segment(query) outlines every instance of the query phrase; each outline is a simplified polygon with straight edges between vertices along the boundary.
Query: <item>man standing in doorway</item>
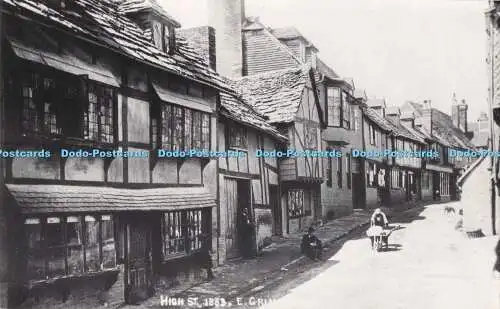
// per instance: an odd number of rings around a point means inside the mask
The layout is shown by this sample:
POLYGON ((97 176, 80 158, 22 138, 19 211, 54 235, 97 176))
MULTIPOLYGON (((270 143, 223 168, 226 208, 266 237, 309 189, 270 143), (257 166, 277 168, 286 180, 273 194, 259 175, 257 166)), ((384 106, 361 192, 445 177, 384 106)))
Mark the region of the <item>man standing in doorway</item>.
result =
POLYGON ((254 224, 247 208, 245 206, 242 210, 240 217, 241 237, 240 236, 241 242, 241 250, 244 257, 253 257, 254 253, 254 246, 253 242, 254 236, 254 224))

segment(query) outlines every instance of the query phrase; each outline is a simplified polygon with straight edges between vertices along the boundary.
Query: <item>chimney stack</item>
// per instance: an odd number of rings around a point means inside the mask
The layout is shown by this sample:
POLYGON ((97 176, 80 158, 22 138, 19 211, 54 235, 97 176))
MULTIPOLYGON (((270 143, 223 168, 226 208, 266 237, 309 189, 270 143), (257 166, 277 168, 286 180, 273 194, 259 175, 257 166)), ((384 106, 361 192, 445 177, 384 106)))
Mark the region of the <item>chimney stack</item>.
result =
POLYGON ((432 134, 432 111, 431 100, 424 100, 422 105, 422 109, 421 116, 416 119, 415 120, 415 125, 418 127, 422 127, 432 134))
POLYGON ((242 30, 242 24, 245 18, 245 0, 208 0, 209 14, 209 25, 215 29, 216 51, 216 57, 218 60, 216 66, 217 72, 222 75, 231 78, 235 78, 242 77, 243 73, 243 53, 242 30))
POLYGON ((468 131, 467 124, 467 116, 468 106, 466 103, 465 99, 462 99, 460 103, 458 103, 454 93, 452 108, 452 121, 453 125, 461 130, 465 133, 468 131))

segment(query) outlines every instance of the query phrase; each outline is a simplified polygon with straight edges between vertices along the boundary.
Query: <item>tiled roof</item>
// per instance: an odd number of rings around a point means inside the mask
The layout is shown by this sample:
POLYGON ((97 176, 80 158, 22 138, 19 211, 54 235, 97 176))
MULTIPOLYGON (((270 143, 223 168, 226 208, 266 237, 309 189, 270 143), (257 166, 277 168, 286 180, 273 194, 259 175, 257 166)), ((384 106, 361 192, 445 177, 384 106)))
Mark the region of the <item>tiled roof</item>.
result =
POLYGON ((178 22, 171 16, 154 0, 123 0, 119 5, 119 11, 124 14, 150 10, 155 12, 170 22, 177 27, 181 27, 181 24, 178 22))
POLYGON ((392 132, 393 128, 389 122, 384 118, 376 111, 371 108, 362 108, 363 112, 366 117, 374 123, 381 129, 387 132, 392 132))
MULTIPOLYGON (((467 137, 462 130, 453 125, 453 121, 449 115, 435 108, 431 108, 432 124, 432 136, 440 143, 446 146, 451 147, 463 148, 467 149, 471 149, 475 148, 473 143, 467 137)), ((421 116, 423 114, 424 106, 423 104, 414 102, 407 102, 408 105, 413 109, 416 114, 421 116)))
POLYGON ((301 38, 306 41, 309 46, 315 48, 316 48, 313 44, 294 27, 290 25, 290 27, 275 28, 271 30, 271 33, 279 39, 287 40, 290 39, 301 38))
POLYGON ((385 119, 389 122, 393 129, 392 128, 392 133, 397 137, 401 137, 414 141, 425 144, 425 140, 421 135, 421 134, 416 133, 410 128, 408 128, 400 123, 393 121, 390 117, 385 119))
POLYGON ((295 68, 269 72, 250 76, 234 81, 235 89, 240 92, 243 99, 258 111, 269 118, 269 123, 288 123, 294 121, 302 99, 302 94, 309 78, 309 67, 295 68))
POLYGON ((367 105, 370 107, 376 107, 380 106, 385 108, 386 104, 385 99, 376 99, 372 98, 367 100, 367 105))
POLYGON ((31 0, 3 0, 4 8, 10 10, 16 14, 29 15, 42 21, 47 24, 51 24, 98 43, 134 59, 162 69, 169 72, 213 86, 226 91, 231 91, 216 72, 207 67, 204 61, 188 44, 186 40, 179 38, 176 43, 177 51, 172 55, 167 54, 155 47, 148 36, 148 33, 139 28, 137 24, 120 12, 116 3, 111 0, 73 0, 70 8, 74 11, 64 10, 56 11, 39 2, 31 0))
POLYGON ((340 79, 339 75, 330 67, 319 58, 317 58, 316 61, 316 68, 319 72, 320 73, 328 78, 333 80, 337 80, 340 79))
POLYGON ((6 187, 19 205, 22 213, 79 212, 98 212, 148 210, 177 210, 190 208, 215 207, 215 198, 205 187, 197 187, 181 188, 177 187, 148 189, 127 189, 107 187, 48 185, 23 185, 7 184, 6 187))
POLYGON ((260 73, 298 67, 304 63, 296 56, 292 50, 271 33, 269 29, 262 24, 258 18, 247 17, 244 21, 242 26, 243 42, 246 48, 244 65, 244 69, 248 75, 262 74, 260 73))
POLYGON ((258 130, 262 131, 271 135, 281 140, 287 140, 287 138, 279 133, 273 126, 268 123, 266 119, 263 115, 256 111, 252 107, 245 103, 240 99, 234 96, 225 93, 221 93, 221 104, 224 110, 221 111, 223 115, 237 122, 245 124, 258 130))
POLYGON ((438 110, 433 108, 432 111, 432 133, 437 134, 448 142, 451 146, 460 148, 471 149, 475 148, 474 146, 464 133, 460 129, 453 125, 452 120, 450 116, 438 110))

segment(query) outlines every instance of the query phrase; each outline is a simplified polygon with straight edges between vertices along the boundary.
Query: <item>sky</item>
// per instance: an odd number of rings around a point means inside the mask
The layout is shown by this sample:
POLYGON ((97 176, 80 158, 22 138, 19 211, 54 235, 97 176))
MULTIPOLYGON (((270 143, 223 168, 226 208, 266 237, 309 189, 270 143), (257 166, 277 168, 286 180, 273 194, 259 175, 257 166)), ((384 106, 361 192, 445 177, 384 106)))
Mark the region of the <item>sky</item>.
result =
MULTIPOLYGON (((409 100, 419 101, 429 99, 434 107, 451 114, 452 97, 455 92, 458 100, 465 99, 469 106, 468 121, 475 121, 481 111, 487 111, 487 82, 486 51, 487 43, 484 12, 488 6, 486 0, 273 0, 246 0, 246 16, 260 16, 261 22, 270 27, 294 26, 319 49, 319 57, 336 71, 340 76, 353 78, 356 88, 366 89, 368 97, 385 98, 388 106, 398 106, 409 100)), ((183 28, 208 25, 209 0, 158 0, 170 14, 180 22, 183 28)))

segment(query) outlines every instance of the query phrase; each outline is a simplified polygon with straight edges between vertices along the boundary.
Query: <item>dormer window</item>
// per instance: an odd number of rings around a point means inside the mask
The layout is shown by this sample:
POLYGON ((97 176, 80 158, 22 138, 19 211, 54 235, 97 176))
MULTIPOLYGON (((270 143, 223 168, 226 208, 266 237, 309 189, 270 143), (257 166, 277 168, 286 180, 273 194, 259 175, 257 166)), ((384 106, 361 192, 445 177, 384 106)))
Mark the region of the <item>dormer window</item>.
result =
POLYGON ((153 42, 156 48, 160 50, 164 51, 164 38, 163 34, 164 30, 163 29, 164 27, 162 23, 158 22, 153 22, 152 25, 152 31, 153 35, 152 36, 153 42))
POLYGON ((175 34, 174 30, 171 26, 160 23, 156 21, 152 23, 152 30, 153 34, 152 39, 155 47, 162 51, 166 53, 173 53, 175 46, 175 34))

